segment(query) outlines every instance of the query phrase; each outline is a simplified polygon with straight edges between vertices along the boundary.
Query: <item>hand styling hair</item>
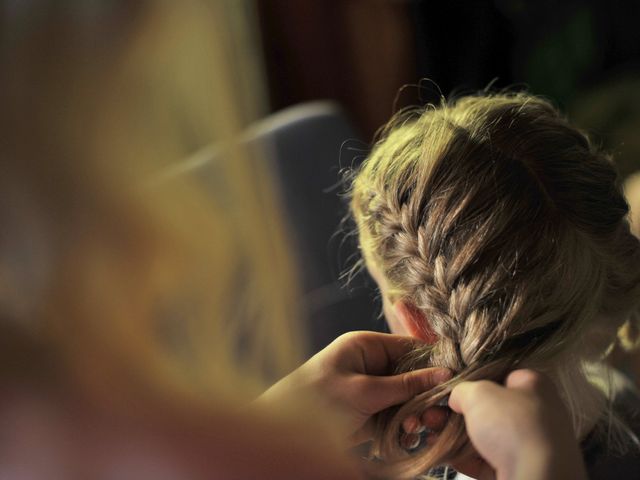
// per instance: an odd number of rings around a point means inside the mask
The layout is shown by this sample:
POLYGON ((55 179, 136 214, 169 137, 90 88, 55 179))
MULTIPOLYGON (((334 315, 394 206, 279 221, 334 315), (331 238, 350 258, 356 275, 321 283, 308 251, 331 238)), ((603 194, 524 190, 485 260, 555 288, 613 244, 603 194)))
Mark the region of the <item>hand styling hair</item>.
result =
POLYGON ((354 177, 351 193, 351 205, 365 259, 375 265, 389 283, 391 301, 404 300, 416 306, 438 338, 434 344, 419 347, 401 368, 405 370, 428 366, 446 366, 456 373, 451 381, 421 395, 383 418, 375 444, 377 453, 388 466, 385 472, 401 477, 411 477, 465 455, 468 445, 463 419, 453 414, 433 445, 411 454, 398 445, 401 419, 442 401, 458 381, 484 379, 500 381, 515 367, 537 368, 548 373, 555 381, 572 415, 577 436, 584 432, 585 416, 606 412, 606 400, 593 394, 583 367, 590 361, 600 359, 618 337, 626 348, 637 344, 640 283, 640 243, 630 232, 626 217, 629 208, 617 184, 617 174, 609 156, 598 150, 583 133, 575 128, 548 102, 524 93, 465 97, 436 107, 401 112, 384 128, 372 152, 354 177))

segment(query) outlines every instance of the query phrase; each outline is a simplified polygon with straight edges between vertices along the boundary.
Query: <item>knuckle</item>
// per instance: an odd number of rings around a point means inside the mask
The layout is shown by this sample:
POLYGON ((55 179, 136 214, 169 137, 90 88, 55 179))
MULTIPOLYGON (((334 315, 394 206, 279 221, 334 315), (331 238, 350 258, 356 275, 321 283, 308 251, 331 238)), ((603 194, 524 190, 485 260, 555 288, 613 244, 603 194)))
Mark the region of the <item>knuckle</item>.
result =
POLYGON ((351 331, 343 334, 338 337, 334 342, 341 344, 349 344, 354 343, 361 344, 367 341, 368 336, 368 332, 360 331, 351 331))
POLYGON ((526 373, 526 379, 531 388, 537 391, 545 390, 548 386, 546 382, 546 377, 539 373, 529 369, 526 373))
POLYGON ((357 376, 350 379, 347 387, 348 393, 345 397, 346 401, 363 414, 371 415, 377 412, 373 411, 372 412, 371 401, 376 392, 372 390, 371 384, 366 376, 357 376))
POLYGON ((402 387, 404 391, 408 394, 418 394, 423 388, 424 383, 419 376, 415 375, 410 372, 402 375, 402 387))
POLYGON ((348 332, 342 334, 335 339, 333 343, 335 344, 339 344, 349 342, 354 336, 354 332, 348 332))
POLYGON ((510 373, 507 379, 508 383, 513 383, 525 388, 541 394, 550 391, 553 387, 550 380, 543 374, 537 371, 529 369, 522 369, 510 373))
POLYGON ((495 384, 488 380, 480 380, 471 383, 469 387, 470 391, 470 395, 476 397, 483 397, 491 394, 494 389, 495 384))

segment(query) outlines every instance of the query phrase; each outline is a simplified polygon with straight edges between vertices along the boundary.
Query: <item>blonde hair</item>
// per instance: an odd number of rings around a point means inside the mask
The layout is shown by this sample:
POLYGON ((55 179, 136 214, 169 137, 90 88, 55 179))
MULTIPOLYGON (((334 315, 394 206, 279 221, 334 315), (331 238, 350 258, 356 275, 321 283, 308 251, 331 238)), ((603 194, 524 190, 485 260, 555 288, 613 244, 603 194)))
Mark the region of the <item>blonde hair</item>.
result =
MULTIPOLYGON (((111 406, 147 414, 154 405, 170 403, 193 416, 199 405, 205 412, 222 403, 223 410, 245 402, 264 387, 258 369, 267 361, 271 373, 289 371, 301 358, 296 306, 297 284, 281 214, 264 162, 253 162, 233 140, 243 126, 238 105, 247 98, 237 90, 222 3, 190 0, 182 2, 155 1, 83 3, 62 8, 53 1, 38 2, 36 13, 27 6, 3 32, 0 89, 2 214, 38 224, 38 236, 31 239, 20 223, 8 224, 1 240, 19 238, 28 247, 40 243, 46 247, 48 263, 37 273, 47 276, 37 296, 30 295, 31 277, 23 284, 5 243, 0 264, 0 337, 3 343, 1 377, 18 381, 47 380, 58 385, 82 384, 111 406), (213 182, 208 185, 187 174, 160 183, 151 180, 213 141, 225 151, 222 159, 210 165, 213 182), (239 351, 239 337, 248 332, 252 341, 239 351)), ((30 249, 27 258, 38 254, 30 249)))
POLYGON ((418 348, 400 369, 442 365, 456 372, 452 381, 423 394, 384 417, 376 441, 376 451, 390 466, 382 471, 406 478, 466 455, 468 444, 462 417, 453 414, 434 444, 411 455, 399 448, 400 420, 444 400, 454 385, 462 380, 487 379, 500 381, 515 367, 533 367, 547 372, 555 380, 571 412, 576 434, 581 435, 588 414, 606 411, 606 401, 591 391, 584 368, 588 361, 598 360, 615 340, 617 331, 627 348, 637 342, 637 309, 640 298, 640 244, 629 232, 626 201, 618 187, 616 173, 610 158, 591 143, 586 135, 570 125, 549 102, 524 93, 468 96, 440 106, 401 112, 382 131, 374 149, 353 178, 350 204, 358 229, 362 255, 382 273, 388 284, 390 301, 405 300, 419 308, 438 338, 435 344, 418 348))

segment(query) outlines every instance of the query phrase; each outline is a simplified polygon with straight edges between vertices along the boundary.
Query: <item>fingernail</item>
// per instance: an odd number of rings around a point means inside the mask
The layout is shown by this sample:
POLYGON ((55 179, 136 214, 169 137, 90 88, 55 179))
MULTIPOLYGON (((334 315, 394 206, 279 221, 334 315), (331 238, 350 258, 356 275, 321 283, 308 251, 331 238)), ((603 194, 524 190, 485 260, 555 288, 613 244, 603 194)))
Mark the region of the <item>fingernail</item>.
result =
POLYGON ((417 416, 410 416, 403 420, 402 425, 404 431, 409 434, 414 433, 419 433, 418 431, 421 426, 421 423, 417 416))
POLYGON ((411 433, 412 434, 405 434, 401 435, 400 440, 400 446, 405 450, 413 450, 417 448, 420 444, 421 439, 420 435, 411 433))

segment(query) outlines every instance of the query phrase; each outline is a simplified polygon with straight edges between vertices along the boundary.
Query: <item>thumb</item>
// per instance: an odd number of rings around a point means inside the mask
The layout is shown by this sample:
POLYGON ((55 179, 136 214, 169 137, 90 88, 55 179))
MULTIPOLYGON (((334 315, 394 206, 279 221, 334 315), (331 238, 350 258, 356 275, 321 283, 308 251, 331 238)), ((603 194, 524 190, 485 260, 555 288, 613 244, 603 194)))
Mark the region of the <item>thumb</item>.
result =
POLYGON ((505 381, 505 386, 508 388, 532 391, 541 389, 545 387, 547 380, 541 373, 528 369, 513 370, 507 377, 505 381))
POLYGON ((451 371, 445 368, 434 367, 409 372, 391 376, 386 376, 370 377, 371 399, 371 410, 376 413, 392 406, 406 402, 417 395, 429 390, 446 381, 452 377, 451 371))

